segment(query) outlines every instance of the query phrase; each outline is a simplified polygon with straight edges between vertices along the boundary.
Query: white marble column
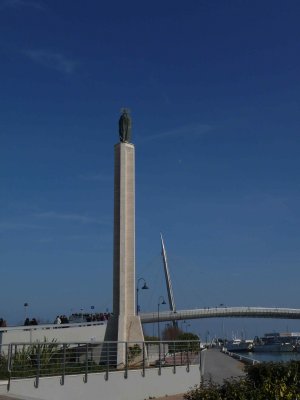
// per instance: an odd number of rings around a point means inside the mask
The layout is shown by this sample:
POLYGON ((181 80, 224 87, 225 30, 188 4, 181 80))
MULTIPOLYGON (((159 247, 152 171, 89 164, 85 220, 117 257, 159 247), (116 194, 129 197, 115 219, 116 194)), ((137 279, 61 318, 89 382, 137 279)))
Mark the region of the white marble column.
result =
MULTIPOLYGON (((125 142, 121 142, 115 145, 115 166, 114 189, 114 237, 113 260, 113 318, 110 319, 105 340, 111 340, 135 342, 143 341, 144 339, 140 319, 135 313, 136 308, 135 289, 135 185, 135 150, 134 145, 125 142)), ((119 353, 118 358, 118 364, 121 364, 123 356, 119 353)))

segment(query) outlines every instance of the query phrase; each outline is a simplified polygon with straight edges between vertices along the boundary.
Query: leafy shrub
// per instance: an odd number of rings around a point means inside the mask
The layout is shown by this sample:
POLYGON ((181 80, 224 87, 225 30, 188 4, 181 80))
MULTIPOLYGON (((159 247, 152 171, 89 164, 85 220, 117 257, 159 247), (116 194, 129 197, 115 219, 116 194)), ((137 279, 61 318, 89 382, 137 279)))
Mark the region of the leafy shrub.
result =
MULTIPOLYGON (((71 348, 65 347, 65 353, 63 348, 54 341, 51 343, 36 343, 29 345, 22 345, 15 349, 12 357, 11 368, 11 377, 18 378, 31 377, 35 376, 39 370, 39 376, 44 376, 59 375, 63 373, 68 374, 75 374, 89 372, 99 372, 104 370, 104 367, 97 364, 92 360, 88 360, 86 364, 85 348, 71 348)), ((6 379, 9 377, 8 366, 8 356, 3 353, 0 357, 0 379, 6 379)))
POLYGON ((134 346, 129 346, 128 349, 128 362, 130 363, 136 359, 140 355, 142 351, 139 345, 138 344, 134 344, 134 346))
POLYGON ((207 384, 202 384, 184 395, 185 400, 281 400, 300 400, 300 362, 296 361, 291 361, 287 363, 263 363, 245 367, 247 374, 245 378, 225 380, 222 386, 211 382, 207 384))
POLYGON ((167 342, 169 347, 169 353, 191 352, 198 352, 200 349, 200 345, 198 336, 194 334, 190 333, 182 333, 177 337, 176 341, 169 341, 167 342))

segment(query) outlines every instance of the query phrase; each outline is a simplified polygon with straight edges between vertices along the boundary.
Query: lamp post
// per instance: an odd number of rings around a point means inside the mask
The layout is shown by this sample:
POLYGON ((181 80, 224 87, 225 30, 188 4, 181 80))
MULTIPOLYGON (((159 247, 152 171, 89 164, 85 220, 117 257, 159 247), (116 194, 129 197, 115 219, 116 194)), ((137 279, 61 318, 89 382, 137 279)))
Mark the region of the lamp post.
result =
POLYGON ((210 339, 210 333, 207 329, 206 334, 206 344, 207 346, 210 339))
POLYGON ((26 301, 24 304, 24 309, 25 319, 26 321, 27 315, 27 309, 29 305, 26 301))
POLYGON ((181 323, 181 331, 184 331, 183 324, 186 324, 186 322, 184 319, 181 323))
POLYGON ((160 321, 159 317, 160 309, 160 305, 164 305, 166 304, 165 300, 163 296, 160 296, 158 300, 158 316, 157 321, 158 319, 158 339, 160 342, 160 321))
POLYGON ((140 314, 139 313, 139 303, 138 299, 139 295, 139 284, 142 280, 144 283, 144 284, 141 288, 142 290, 149 289, 149 287, 148 287, 144 278, 140 278, 137 280, 136 293, 136 315, 140 314))

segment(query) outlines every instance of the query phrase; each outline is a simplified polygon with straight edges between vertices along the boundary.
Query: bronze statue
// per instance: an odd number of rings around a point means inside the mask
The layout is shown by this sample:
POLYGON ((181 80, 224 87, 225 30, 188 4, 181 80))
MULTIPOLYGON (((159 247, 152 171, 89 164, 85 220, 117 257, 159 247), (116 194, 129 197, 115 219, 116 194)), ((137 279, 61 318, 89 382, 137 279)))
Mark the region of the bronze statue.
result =
POLYGON ((120 141, 123 142, 131 142, 131 119, 129 113, 130 112, 126 109, 122 109, 122 114, 119 120, 119 131, 120 141))

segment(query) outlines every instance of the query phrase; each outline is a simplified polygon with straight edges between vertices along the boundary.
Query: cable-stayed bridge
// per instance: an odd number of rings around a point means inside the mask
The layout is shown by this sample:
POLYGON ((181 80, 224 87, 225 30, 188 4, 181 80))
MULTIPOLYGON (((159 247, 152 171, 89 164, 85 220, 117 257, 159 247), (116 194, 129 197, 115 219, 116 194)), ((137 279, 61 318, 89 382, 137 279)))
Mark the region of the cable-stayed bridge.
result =
POLYGON ((140 313, 141 323, 150 323, 162 321, 170 321, 174 323, 179 320, 185 320, 211 318, 218 318, 231 317, 238 318, 242 317, 247 318, 266 318, 289 319, 300 319, 300 309, 289 308, 269 307, 227 307, 222 304, 218 307, 208 307, 196 309, 184 310, 177 310, 175 304, 166 251, 164 241, 161 233, 162 256, 165 275, 166 286, 168 295, 169 305, 169 311, 160 311, 160 305, 165 304, 167 302, 159 303, 157 312, 144 313, 140 313))
POLYGON ((149 323, 167 321, 189 320, 193 319, 216 318, 232 317, 237 318, 241 317, 254 318, 267 318, 290 319, 300 319, 300 309, 285 308, 252 307, 214 307, 212 308, 205 308, 186 310, 179 310, 175 312, 171 311, 166 311, 146 313, 140 313, 141 323, 149 323))

